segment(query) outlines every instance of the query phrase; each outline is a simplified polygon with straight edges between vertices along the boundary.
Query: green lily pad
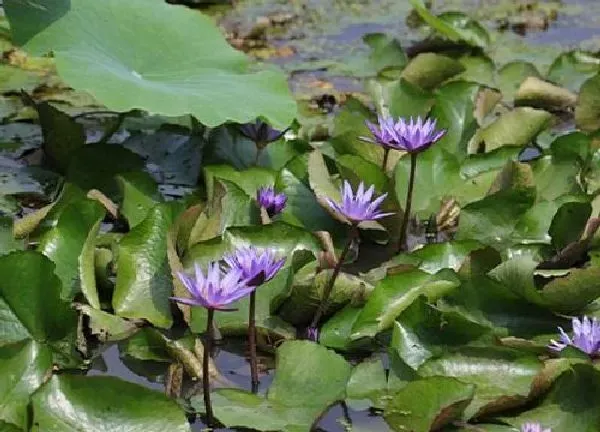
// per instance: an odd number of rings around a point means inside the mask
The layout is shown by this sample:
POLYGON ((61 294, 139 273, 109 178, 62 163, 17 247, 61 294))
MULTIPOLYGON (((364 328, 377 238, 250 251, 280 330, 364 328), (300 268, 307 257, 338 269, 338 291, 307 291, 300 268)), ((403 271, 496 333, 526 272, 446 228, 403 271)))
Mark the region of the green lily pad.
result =
POLYGON ((542 368, 542 363, 533 355, 514 350, 486 346, 459 349, 459 352, 446 354, 440 358, 430 360, 419 368, 419 373, 424 376, 450 376, 475 386, 475 392, 473 400, 465 412, 467 417, 480 416, 507 409, 524 405, 533 389, 535 379, 542 368))
POLYGON ((54 273, 54 264, 46 257, 39 252, 31 251, 14 252, 0 257, 0 309, 6 325, 1 328, 0 335, 0 341, 4 344, 30 339, 42 343, 59 341, 64 338, 73 330, 76 325, 75 312, 60 298, 61 286, 60 280, 54 273))
POLYGON ((540 405, 521 414, 516 418, 504 418, 503 420, 517 427, 526 422, 538 422, 546 428, 550 428, 554 432, 569 432, 574 430, 591 431, 595 430, 600 421, 600 373, 590 365, 573 365, 558 378, 550 391, 543 399, 540 405))
POLYGON ((466 144, 476 131, 478 126, 474 116, 475 106, 475 101, 479 92, 480 85, 463 81, 456 81, 444 85, 435 91, 435 103, 431 112, 431 118, 436 119, 438 128, 447 130, 445 134, 440 141, 435 144, 436 148, 441 147, 450 153, 458 156, 462 159, 466 154, 466 144))
POLYGON ((410 82, 404 78, 400 78, 398 81, 390 85, 386 97, 383 102, 389 105, 389 114, 395 117, 403 117, 418 116, 425 117, 429 111, 434 101, 433 95, 428 91, 423 89, 417 85, 410 82))
POLYGON ((504 146, 524 146, 530 143, 536 136, 550 125, 552 115, 548 112, 527 107, 520 107, 508 112, 500 117, 493 123, 479 130, 469 144, 469 152, 472 153, 492 150, 504 146))
POLYGON ((120 240, 117 266, 118 270, 115 289, 112 301, 113 307, 117 315, 127 318, 142 318, 146 319, 158 327, 166 328, 171 327, 172 321, 169 298, 172 293, 172 286, 171 277, 167 261, 167 232, 173 220, 174 207, 166 203, 157 205, 150 210, 145 220, 134 228, 120 240))
POLYGON ((600 128, 600 74, 598 74, 583 83, 581 87, 578 100, 575 111, 575 120, 578 127, 583 130, 588 131, 594 131, 600 128))
POLYGON ((433 89, 448 79, 460 73, 464 72, 465 68, 460 62, 449 57, 433 53, 421 53, 411 60, 403 71, 401 76, 407 81, 424 89, 433 89))
MULTIPOLYGON (((105 215, 105 210, 97 201, 84 198, 77 200, 71 200, 61 212, 56 225, 45 233, 40 240, 38 250, 52 260, 56 266, 56 273, 62 281, 62 297, 66 300, 71 300, 80 289, 89 287, 89 279, 82 280, 80 286, 79 281, 91 267, 93 273, 93 257, 91 263, 86 261, 86 254, 91 252, 84 247, 94 247, 94 242, 100 223, 105 215)), ((99 306, 94 288, 86 293, 95 305, 99 306)))
MULTIPOLYGON (((319 345, 306 341, 287 341, 277 351, 277 365, 275 377, 266 398, 236 389, 223 389, 213 392, 213 409, 216 417, 228 427, 245 427, 262 431, 285 430, 298 432, 310 430, 315 420, 332 404, 345 398, 346 386, 352 370, 351 366, 339 355, 319 345)), ((200 404, 192 402, 196 407, 200 404)))
POLYGON ((190 427, 182 409, 172 400, 168 399, 165 395, 113 377, 92 377, 69 375, 52 376, 52 378, 32 397, 34 422, 33 431, 57 431, 72 432, 84 430, 92 432, 99 432, 107 429, 133 432, 142 429, 148 432, 157 432, 167 430, 175 432, 190 432, 190 427), (136 404, 130 404, 133 399, 136 404), (107 417, 107 411, 112 414, 107 417))
POLYGON ((13 228, 13 222, 12 218, 5 216, 0 216, 0 255, 3 255, 13 251, 25 249, 24 248, 25 245, 23 240, 16 239, 14 235, 13 228))
POLYGON ((457 311, 442 311, 428 304, 422 296, 412 304, 399 316, 394 324, 392 339, 390 346, 406 364, 416 370, 429 359, 439 357, 448 352, 452 352, 462 345, 475 341, 490 332, 490 328, 472 320, 457 311))
POLYGON ((460 284, 452 270, 443 270, 433 275, 414 269, 399 274, 388 276, 379 282, 369 297, 366 304, 357 318, 352 328, 352 339, 358 339, 364 337, 373 337, 378 333, 391 327, 395 319, 420 296, 424 294, 431 302, 456 288, 460 284))
POLYGON ((469 256, 472 251, 483 248, 483 245, 476 241, 466 240, 461 241, 454 241, 424 245, 422 248, 408 254, 401 255, 395 258, 388 263, 390 267, 400 264, 410 264, 430 274, 434 274, 441 270, 446 268, 458 271, 464 262, 469 256))
MULTIPOLYGON (((290 298, 282 306, 278 313, 287 321, 299 326, 308 325, 318 306, 321 301, 325 287, 329 283, 333 270, 322 270, 317 273, 316 268, 317 264, 313 261, 297 271, 294 276, 293 287, 290 298)), ((336 311, 348 304, 361 304, 373 289, 372 285, 360 277, 341 271, 333 286, 325 315, 336 311)))
POLYGON ((551 309, 561 313, 576 313, 600 296, 600 269, 594 266, 578 269, 572 269, 567 276, 557 277, 544 286, 542 292, 542 296, 551 309))
POLYGON ((197 12, 155 1, 135 0, 124 4, 117 0, 111 0, 102 5, 82 0, 61 1, 49 7, 38 1, 24 3, 17 0, 11 0, 4 5, 15 41, 31 53, 40 55, 52 51, 55 57, 58 73, 71 87, 88 92, 109 109, 122 112, 138 109, 170 116, 192 114, 204 124, 216 126, 230 120, 242 123, 263 115, 275 126, 286 128, 296 115, 296 105, 290 95, 285 77, 282 73, 271 69, 256 71, 245 56, 229 46, 211 19, 197 12), (158 33, 152 30, 163 25, 165 19, 171 24, 158 33))
POLYGON ((163 200, 156 183, 150 175, 143 171, 133 171, 117 175, 116 179, 119 184, 121 190, 122 202, 120 209, 120 213, 126 218, 130 228, 133 228, 143 221, 152 207, 163 200))
POLYGON ((380 71, 389 68, 401 68, 405 66, 407 62, 407 58, 398 40, 382 33, 370 33, 363 36, 363 40, 372 50, 369 56, 370 63, 371 63, 376 71, 380 71))
POLYGON ((0 387, 0 419, 24 429, 27 427, 27 408, 30 396, 44 381, 46 376, 52 368, 52 355, 47 347, 32 340, 25 340, 11 345, 5 345, 0 347, 0 387))
POLYGON ((524 80, 529 77, 541 77, 541 75, 537 69, 536 66, 531 63, 523 61, 514 61, 506 64, 498 70, 496 82, 498 87, 501 92, 504 99, 508 101, 512 101, 516 92, 524 80))
POLYGON ((467 384, 450 377, 438 376, 418 380, 410 383, 394 395, 388 404, 384 412, 384 417, 391 428, 395 431, 411 430, 415 432, 428 432, 432 430, 436 430, 461 417, 462 413, 472 400, 474 393, 475 385, 467 384))
POLYGON ((550 67, 548 73, 547 78, 565 87, 574 92, 578 92, 584 81, 596 74, 600 69, 600 58, 590 53, 576 50, 563 53, 556 58, 550 67))
POLYGON ((447 12, 438 16, 433 15, 425 6, 422 0, 410 0, 411 4, 424 21, 440 34, 454 42, 462 41, 477 47, 484 48, 490 43, 488 31, 478 23, 470 18, 465 14, 458 12, 447 12))
MULTIPOLYGON (((467 204, 484 196, 490 187, 495 176, 494 172, 485 173, 465 180, 461 175, 461 167, 458 157, 441 148, 433 148, 426 152, 421 153, 417 159, 416 173, 412 199, 412 210, 422 217, 427 217, 433 213, 437 213, 444 198, 453 197, 461 204, 467 204)), ((399 202, 404 203, 406 198, 410 168, 410 158, 404 157, 397 162, 395 173, 396 197, 399 202)))

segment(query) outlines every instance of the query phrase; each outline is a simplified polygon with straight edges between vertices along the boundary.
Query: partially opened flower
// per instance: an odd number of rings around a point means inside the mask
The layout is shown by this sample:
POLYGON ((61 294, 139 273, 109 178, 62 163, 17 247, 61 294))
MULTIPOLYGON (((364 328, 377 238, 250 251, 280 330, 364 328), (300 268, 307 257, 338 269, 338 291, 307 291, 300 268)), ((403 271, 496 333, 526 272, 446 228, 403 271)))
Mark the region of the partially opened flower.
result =
POLYGON ((281 268, 285 262, 286 258, 276 259, 275 255, 271 249, 261 250, 252 246, 247 247, 240 247, 232 254, 224 257, 224 260, 231 269, 236 269, 240 271, 244 280, 247 280, 247 285, 256 287, 272 279, 281 268))
POLYGON ((524 423, 521 427, 521 432, 552 432, 550 428, 543 429, 543 427, 540 423, 528 422, 529 423, 524 423))
POLYGON ((261 187, 257 192, 257 200, 258 204, 266 210, 270 218, 280 213, 285 207, 287 200, 287 196, 283 193, 277 194, 274 189, 275 188, 270 186, 268 187, 261 187))
POLYGON ((365 123, 373 136, 373 139, 368 137, 360 137, 361 140, 377 144, 386 148, 402 149, 401 144, 400 137, 395 128, 395 123, 393 118, 389 116, 378 116, 378 123, 375 124, 367 120, 365 123))
POLYGON ((247 280, 243 278, 243 271, 237 268, 233 268, 223 271, 220 267, 218 263, 214 262, 209 264, 205 275, 199 265, 195 264, 195 274, 191 275, 184 272, 179 272, 178 276, 180 280, 192 296, 192 298, 187 298, 171 297, 177 302, 194 306, 201 306, 209 309, 220 310, 227 310, 226 306, 249 294, 256 288, 247 284, 247 280))
POLYGON ((349 220, 352 224, 356 224, 362 221, 375 220, 394 214, 392 213, 385 213, 380 211, 380 206, 386 198, 387 193, 373 199, 374 191, 374 186, 370 186, 366 191, 362 181, 359 185, 355 194, 350 184, 348 181, 344 181, 343 186, 339 189, 342 196, 342 203, 337 203, 328 198, 325 198, 329 206, 336 211, 340 213, 349 220))
POLYGON ((585 315, 582 320, 576 318, 572 318, 573 336, 571 337, 559 326, 560 337, 560 341, 552 340, 549 348, 555 351, 560 351, 570 345, 575 347, 591 356, 600 356, 600 323, 595 317, 591 320, 585 315))
POLYGON ((245 136, 255 142, 258 147, 261 148, 272 142, 276 141, 284 135, 286 131, 281 131, 273 128, 267 123, 259 119, 258 119, 253 123, 242 124, 239 128, 240 132, 245 136))
POLYGON ((437 141, 442 138, 446 131, 436 129, 436 120, 427 119, 424 122, 420 116, 415 120, 410 116, 410 123, 401 117, 394 127, 399 139, 401 148, 409 153, 416 153, 424 151, 437 141))

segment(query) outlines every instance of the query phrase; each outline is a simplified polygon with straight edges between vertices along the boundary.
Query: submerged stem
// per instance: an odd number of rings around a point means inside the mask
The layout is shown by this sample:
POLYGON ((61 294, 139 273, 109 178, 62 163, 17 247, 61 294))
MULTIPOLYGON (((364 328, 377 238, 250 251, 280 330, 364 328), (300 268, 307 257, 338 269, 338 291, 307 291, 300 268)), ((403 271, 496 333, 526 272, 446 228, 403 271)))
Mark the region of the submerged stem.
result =
POLYGON ((411 153, 410 156, 411 160, 409 181, 405 205, 404 210, 404 214, 402 223, 401 228, 399 241, 398 252, 400 252, 405 248, 405 244, 407 237, 408 222, 410 217, 412 198, 414 183, 417 161, 417 153, 411 153))
POLYGON ((214 328, 213 324, 214 314, 214 309, 208 308, 208 312, 205 343, 203 358, 203 385, 204 401, 206 413, 206 421, 208 427, 213 427, 214 420, 210 396, 209 366, 210 354, 212 350, 213 338, 213 332, 214 328))
POLYGON ((249 307, 249 328, 248 332, 250 356, 251 382, 251 389, 253 393, 257 393, 259 384, 258 375, 257 353, 256 344, 256 325, 255 318, 256 296, 256 291, 254 291, 250 294, 249 307))
POLYGON ((356 224, 353 224, 351 228, 348 240, 334 268, 333 273, 326 286, 323 293, 323 297, 315 314, 310 325, 311 328, 316 328, 322 316, 326 310, 328 305, 328 301, 332 291, 335 282, 340 272, 343 263, 349 251, 351 244, 358 234, 358 228, 356 224))

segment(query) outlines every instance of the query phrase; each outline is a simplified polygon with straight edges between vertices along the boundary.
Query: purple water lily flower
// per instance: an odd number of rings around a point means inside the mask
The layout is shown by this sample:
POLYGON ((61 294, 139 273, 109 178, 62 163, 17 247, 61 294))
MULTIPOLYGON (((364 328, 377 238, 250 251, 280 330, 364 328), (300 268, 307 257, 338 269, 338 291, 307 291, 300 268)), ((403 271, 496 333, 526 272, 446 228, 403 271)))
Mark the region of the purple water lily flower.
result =
POLYGON ((367 120, 366 124, 374 138, 374 139, 367 137, 360 137, 361 140, 380 145, 384 147, 402 150, 400 137, 396 130, 393 118, 388 116, 378 116, 378 124, 374 124, 367 120))
POLYGON ((548 348, 559 352, 569 345, 573 346, 577 348, 591 356, 600 356, 600 323, 595 317, 591 320, 585 315, 582 320, 576 318, 572 318, 573 336, 571 337, 560 327, 558 327, 560 334, 560 341, 552 340, 548 348))
POLYGON ((247 285, 256 287, 272 279, 285 263, 285 258, 277 260, 273 251, 269 249, 264 250, 260 250, 252 246, 239 248, 232 254, 224 257, 224 260, 231 269, 235 269, 240 271, 243 279, 248 280, 247 285))
POLYGON ((366 124, 375 139, 367 137, 360 137, 360 139, 383 146, 384 148, 400 150, 412 153, 417 153, 425 150, 438 140, 445 134, 446 130, 436 130, 436 120, 427 119, 424 121, 421 117, 417 117, 416 122, 411 116, 409 120, 399 118, 396 123, 393 118, 388 116, 378 116, 378 124, 374 124, 367 120, 366 124))
POLYGON ((266 145, 279 139, 284 135, 287 130, 281 131, 273 128, 267 123, 257 118, 254 123, 248 123, 244 124, 239 127, 240 132, 245 136, 256 143, 259 148, 265 147, 266 145))
POLYGON ((539 423, 529 422, 522 425, 521 426, 521 432, 552 432, 550 428, 543 429, 543 426, 539 423))
POLYGON ((272 186, 267 187, 261 187, 257 192, 257 201, 260 206, 265 208, 270 218, 280 213, 284 208, 286 204, 287 200, 287 196, 283 193, 277 194, 272 186))
POLYGON ((436 130, 436 120, 426 119, 424 122, 420 116, 416 121, 410 116, 410 123, 401 117, 394 127, 401 143, 401 147, 406 151, 410 153, 416 153, 421 152, 427 149, 434 143, 443 137, 446 132, 445 130, 436 130))
POLYGON ((237 268, 233 268, 223 271, 217 262, 213 262, 208 265, 206 277, 199 265, 195 264, 195 274, 191 275, 181 271, 177 274, 179 279, 189 292, 193 298, 186 298, 172 297, 171 299, 184 304, 195 306, 202 306, 209 309, 220 310, 228 310, 226 306, 249 294, 256 288, 247 284, 248 280, 244 279, 242 270, 237 268))
POLYGON ((345 180, 340 190, 342 197, 342 202, 338 204, 329 198, 325 198, 327 203, 331 208, 345 216, 352 224, 356 224, 362 221, 375 220, 394 214, 392 213, 384 213, 380 211, 379 207, 386 198, 386 193, 373 200, 374 188, 373 184, 366 191, 363 182, 360 183, 355 194, 353 193, 352 188, 349 182, 345 180))

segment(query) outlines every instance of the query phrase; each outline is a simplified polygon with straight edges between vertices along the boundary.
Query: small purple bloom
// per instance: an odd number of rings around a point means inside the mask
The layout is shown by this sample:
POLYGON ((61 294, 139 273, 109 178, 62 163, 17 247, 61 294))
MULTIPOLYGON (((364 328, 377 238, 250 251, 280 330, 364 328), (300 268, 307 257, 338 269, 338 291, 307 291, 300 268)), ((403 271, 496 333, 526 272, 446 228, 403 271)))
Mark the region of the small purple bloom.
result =
POLYGON ((543 429, 543 426, 539 423, 529 422, 521 425, 521 432, 552 432, 550 428, 543 429))
POLYGON ((318 342, 319 338, 319 332, 318 328, 314 327, 308 327, 306 331, 307 333, 307 339, 311 341, 318 342))
POLYGON ((367 120, 366 124, 374 138, 374 139, 367 137, 360 137, 362 140, 383 146, 384 147, 402 150, 400 138, 396 130, 394 121, 392 117, 388 117, 378 116, 378 124, 374 124, 367 120))
POLYGON ((206 277, 199 265, 195 264, 195 274, 191 275, 184 272, 179 272, 178 276, 180 280, 192 296, 192 298, 184 298, 172 297, 171 299, 184 304, 195 306, 202 306, 209 309, 222 310, 227 310, 225 307, 229 304, 234 302, 254 291, 255 287, 247 284, 247 280, 243 278, 243 273, 240 269, 234 268, 223 271, 215 261, 208 265, 206 277))
POLYGON ((444 130, 436 130, 436 120, 428 119, 424 121, 419 116, 415 122, 411 116, 410 123, 401 118, 395 125, 395 130, 399 137, 403 149, 410 153, 417 153, 425 150, 441 138, 442 138, 446 131, 444 130))
POLYGON ((239 127, 240 132, 245 136, 256 143, 259 148, 263 148, 271 142, 276 141, 284 135, 287 130, 281 131, 273 128, 267 123, 257 118, 254 123, 248 123, 244 124, 239 127))
POLYGON ((348 219, 351 223, 356 224, 362 221, 376 220, 394 213, 383 213, 378 209, 388 194, 386 193, 373 200, 374 189, 374 185, 365 191, 365 187, 363 182, 360 183, 355 194, 353 192, 350 183, 344 179, 343 186, 339 189, 342 196, 342 202, 338 204, 329 198, 325 198, 329 206, 334 210, 340 213, 348 219))
POLYGON ((279 194, 275 193, 274 187, 261 187, 257 192, 257 201, 260 206, 265 208, 270 218, 280 213, 286 205, 287 199, 286 195, 283 193, 279 194))
POLYGON ((591 356, 600 356, 600 323, 595 317, 591 320, 585 315, 582 320, 575 318, 572 319, 573 334, 572 338, 560 327, 558 327, 560 334, 560 341, 552 340, 549 348, 555 351, 562 351, 568 344, 577 348, 591 356))
POLYGON ((260 250, 252 246, 238 248, 235 253, 224 257, 224 260, 231 269, 239 270, 249 286, 257 287, 273 278, 283 265, 286 259, 284 258, 277 260, 272 250, 260 250))

